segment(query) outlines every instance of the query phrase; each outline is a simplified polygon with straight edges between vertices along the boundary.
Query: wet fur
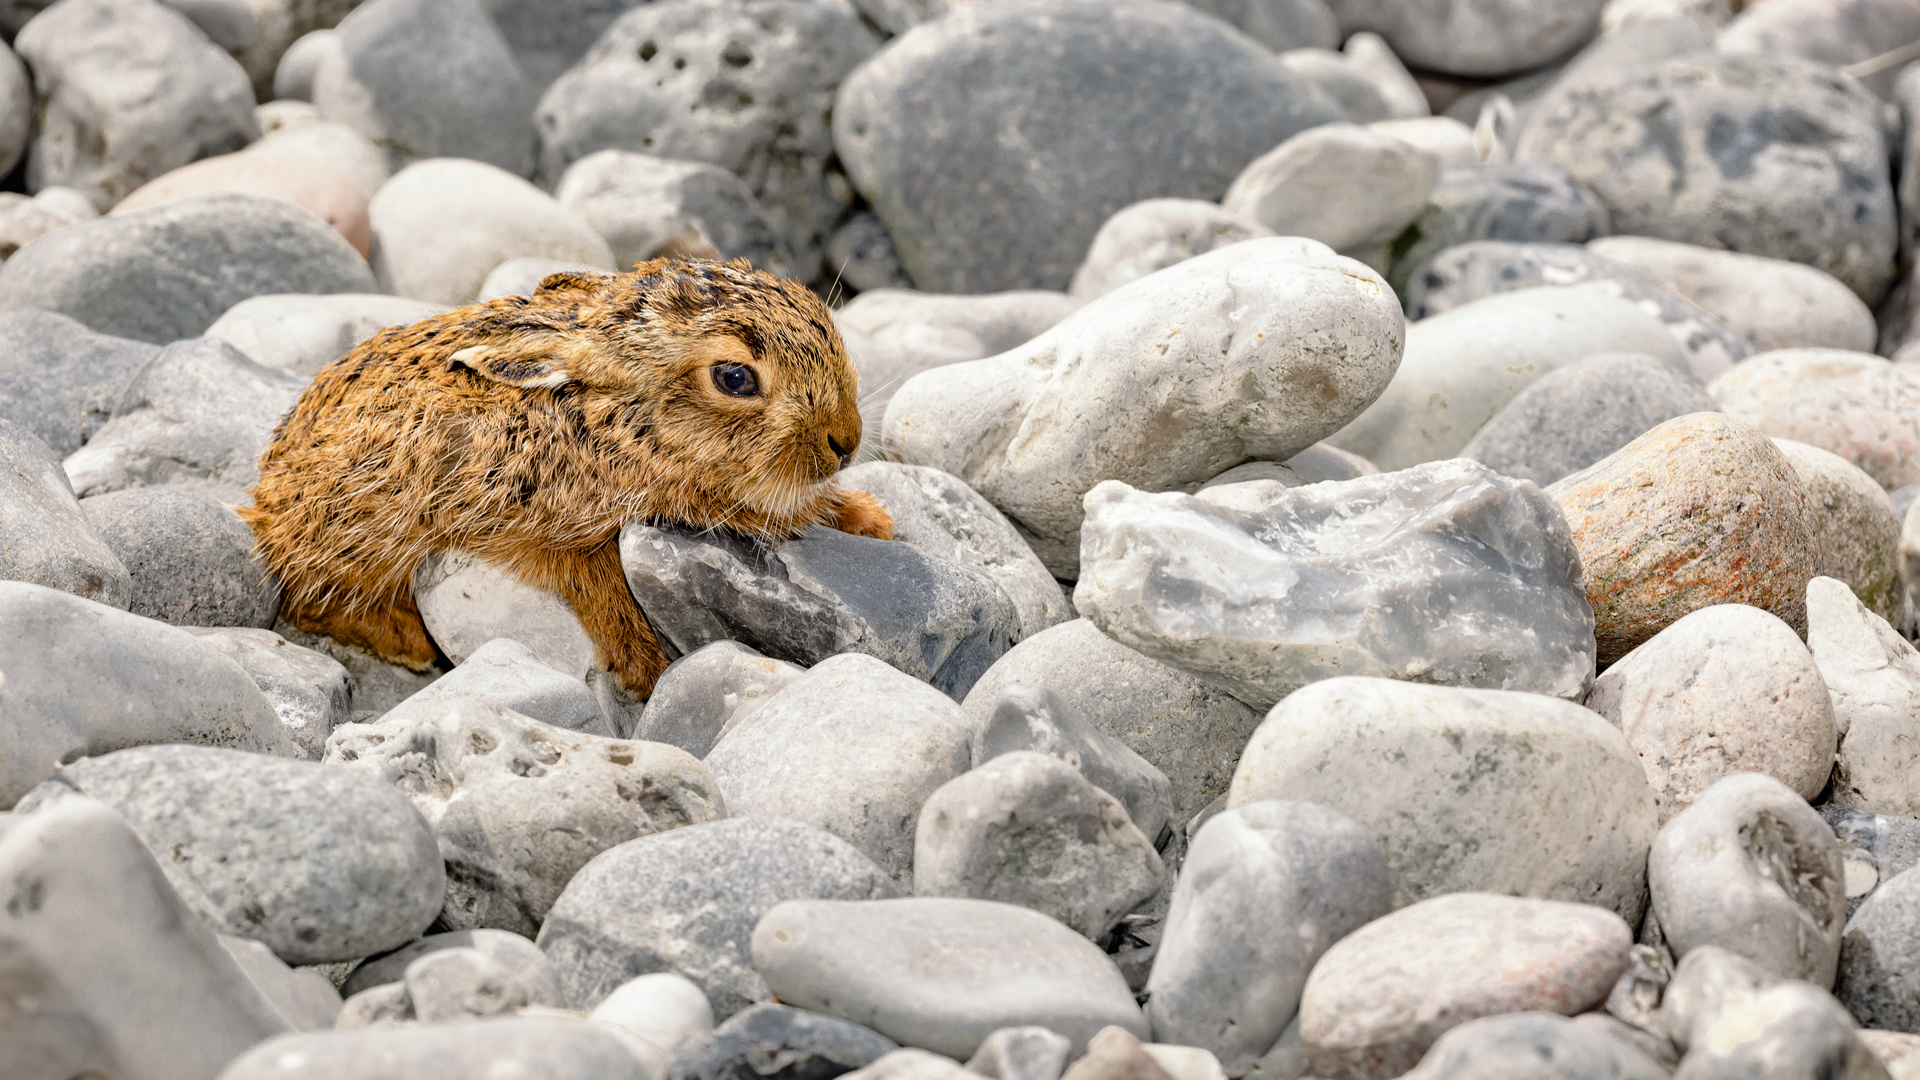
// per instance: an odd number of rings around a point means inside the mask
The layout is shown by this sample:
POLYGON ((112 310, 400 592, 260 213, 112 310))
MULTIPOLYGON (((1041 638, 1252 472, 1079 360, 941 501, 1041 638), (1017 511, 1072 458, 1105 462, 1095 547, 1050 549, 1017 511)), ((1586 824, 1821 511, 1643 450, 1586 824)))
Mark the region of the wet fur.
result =
POLYGON ((626 584, 617 549, 617 531, 631 520, 666 520, 777 539, 819 522, 867 536, 891 537, 891 520, 869 494, 835 488, 830 479, 861 438, 856 376, 827 308, 810 291, 745 265, 660 259, 624 275, 553 275, 530 297, 499 298, 380 333, 319 372, 263 453, 253 508, 243 510, 263 558, 285 588, 280 616, 301 629, 322 633, 419 669, 437 656, 411 595, 411 575, 425 556, 452 549, 471 553, 569 602, 608 668, 633 692, 646 696, 667 662, 626 584), (760 379, 761 396, 735 399, 715 388, 710 369, 723 362, 748 364, 760 379))

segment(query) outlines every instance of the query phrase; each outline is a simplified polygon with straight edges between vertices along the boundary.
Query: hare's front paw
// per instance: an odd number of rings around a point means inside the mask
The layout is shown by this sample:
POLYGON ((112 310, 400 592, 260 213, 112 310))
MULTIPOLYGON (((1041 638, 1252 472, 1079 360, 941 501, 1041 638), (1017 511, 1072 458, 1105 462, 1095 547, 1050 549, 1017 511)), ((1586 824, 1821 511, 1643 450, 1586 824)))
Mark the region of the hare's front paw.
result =
POLYGON ((893 518, 870 493, 854 490, 841 490, 836 497, 834 528, 856 535, 885 540, 893 539, 893 518))

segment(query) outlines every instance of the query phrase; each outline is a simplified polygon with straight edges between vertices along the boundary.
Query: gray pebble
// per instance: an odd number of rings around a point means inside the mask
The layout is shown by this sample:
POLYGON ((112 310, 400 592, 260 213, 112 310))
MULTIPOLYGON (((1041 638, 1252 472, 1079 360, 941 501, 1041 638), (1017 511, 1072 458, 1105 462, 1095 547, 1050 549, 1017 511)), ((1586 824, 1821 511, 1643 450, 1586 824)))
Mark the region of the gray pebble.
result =
POLYGON ((659 678, 631 737, 667 743, 703 759, 721 736, 780 690, 805 673, 802 667, 765 656, 735 641, 715 641, 674 661, 659 678))
POLYGON ((1119 800, 1142 833, 1159 847, 1170 829, 1172 815, 1171 784, 1166 775, 1113 736, 1102 731, 1066 699, 1046 686, 1012 683, 1002 687, 983 718, 977 720, 972 739, 972 764, 975 768, 1003 754, 1019 751, 1035 751, 1053 756, 1074 767, 1096 786, 1119 800))
POLYGON ((53 588, 121 609, 128 608, 134 595, 128 569, 110 545, 94 534, 62 468, 47 446, 30 432, 5 419, 0 419, 0 579, 22 581, 53 588))
POLYGON ((0 312, 0 417, 37 436, 60 458, 77 450, 106 423, 124 388, 161 350, 150 343, 95 333, 71 318, 49 311, 29 309, 0 312))
POLYGON ((757 1004, 740 1011, 713 1030, 712 1035, 693 1039, 678 1051, 666 1075, 668 1080, 824 1080, 858 1070, 897 1050, 897 1044, 869 1028, 832 1016, 776 1004, 757 1004))
POLYGON ((232 509, 200 493, 166 488, 136 488, 92 496, 79 504, 93 533, 111 548, 128 570, 132 583, 131 613, 179 626, 268 628, 276 619, 282 591, 254 550, 254 534, 232 509))

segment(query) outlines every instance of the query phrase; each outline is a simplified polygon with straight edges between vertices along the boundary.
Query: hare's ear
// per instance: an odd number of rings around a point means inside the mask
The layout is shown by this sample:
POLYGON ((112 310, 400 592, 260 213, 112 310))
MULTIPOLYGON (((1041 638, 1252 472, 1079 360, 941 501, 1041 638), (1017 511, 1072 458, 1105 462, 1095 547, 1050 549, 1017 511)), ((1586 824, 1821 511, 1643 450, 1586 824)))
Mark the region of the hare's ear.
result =
POLYGON ((520 388, 556 388, 570 381, 567 351, 557 335, 541 334, 537 335, 519 335, 505 343, 470 346, 453 353, 449 358, 450 366, 463 366, 489 379, 520 388))

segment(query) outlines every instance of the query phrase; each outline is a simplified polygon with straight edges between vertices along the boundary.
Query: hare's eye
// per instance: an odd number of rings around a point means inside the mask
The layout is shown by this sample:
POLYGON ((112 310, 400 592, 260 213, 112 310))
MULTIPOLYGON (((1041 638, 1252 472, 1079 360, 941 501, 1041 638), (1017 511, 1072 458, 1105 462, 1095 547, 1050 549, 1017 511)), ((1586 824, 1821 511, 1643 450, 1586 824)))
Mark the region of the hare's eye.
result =
POLYGON ((728 395, 739 397, 756 396, 759 392, 757 378, 752 368, 744 364, 732 363, 723 363, 712 366, 712 378, 717 388, 728 395))

